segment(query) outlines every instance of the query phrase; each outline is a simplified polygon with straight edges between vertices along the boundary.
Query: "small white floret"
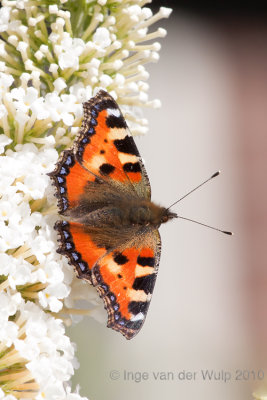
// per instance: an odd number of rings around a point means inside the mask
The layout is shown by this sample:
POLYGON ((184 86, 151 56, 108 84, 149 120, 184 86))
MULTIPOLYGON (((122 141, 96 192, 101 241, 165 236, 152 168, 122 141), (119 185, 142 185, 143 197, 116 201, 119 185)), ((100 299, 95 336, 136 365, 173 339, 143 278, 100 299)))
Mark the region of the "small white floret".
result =
POLYGON ((97 28, 97 29, 93 36, 93 42, 102 48, 104 48, 108 47, 111 43, 110 34, 107 28, 101 27, 99 28, 97 28))

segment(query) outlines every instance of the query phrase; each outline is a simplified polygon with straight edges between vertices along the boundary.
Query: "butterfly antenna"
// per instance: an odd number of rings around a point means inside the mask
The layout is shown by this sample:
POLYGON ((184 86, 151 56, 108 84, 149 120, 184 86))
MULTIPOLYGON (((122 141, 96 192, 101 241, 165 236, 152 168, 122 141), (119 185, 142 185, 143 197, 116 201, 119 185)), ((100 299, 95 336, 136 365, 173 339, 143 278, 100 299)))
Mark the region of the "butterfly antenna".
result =
POLYGON ((200 222, 195 220, 180 216, 177 216, 177 218, 178 218, 192 222, 203 226, 209 228, 223 233, 227 235, 233 235, 233 233, 229 231, 222 230, 211 226, 200 222))
POLYGON ((213 174, 213 175, 197 186, 190 191, 179 199, 169 206, 167 209, 169 209, 179 202, 192 193, 205 184, 211 180, 216 177, 220 174, 220 171, 217 171, 217 172, 213 174))
MULTIPOLYGON (((211 180, 216 177, 220 174, 220 171, 218 171, 215 173, 203 182, 194 188, 186 194, 176 201, 170 206, 166 209, 168 209, 172 207, 179 202, 189 195, 202 186, 211 180)), ((203 226, 214 230, 218 231, 227 235, 233 235, 233 233, 229 231, 222 230, 218 228, 214 227, 211 226, 195 220, 180 216, 177 216, 177 219, 178 218, 192 222, 203 226)))

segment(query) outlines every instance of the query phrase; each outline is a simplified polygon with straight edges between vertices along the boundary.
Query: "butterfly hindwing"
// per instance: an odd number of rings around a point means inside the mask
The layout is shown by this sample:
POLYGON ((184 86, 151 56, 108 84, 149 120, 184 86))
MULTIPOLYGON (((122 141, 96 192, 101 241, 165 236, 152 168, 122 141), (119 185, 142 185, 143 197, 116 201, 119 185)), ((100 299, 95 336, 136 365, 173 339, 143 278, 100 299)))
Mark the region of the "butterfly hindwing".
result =
POLYGON ((55 227, 60 235, 60 245, 58 252, 67 256, 70 262, 75 268, 78 277, 86 280, 95 286, 103 300, 108 313, 108 327, 116 330, 120 332, 128 339, 134 337, 140 330, 145 320, 155 283, 160 256, 161 245, 159 232, 156 230, 149 232, 143 237, 143 235, 132 239, 129 245, 123 245, 115 249, 110 249, 100 245, 96 233, 93 228, 87 228, 82 224, 64 221, 58 221, 55 227))
POLYGON ((136 243, 107 253, 99 260, 92 271, 92 280, 103 300, 108 313, 108 326, 122 333, 129 340, 138 333, 144 322, 150 302, 151 296, 154 288, 160 256, 161 245, 159 232, 155 230, 146 234, 144 238, 141 237, 136 243))

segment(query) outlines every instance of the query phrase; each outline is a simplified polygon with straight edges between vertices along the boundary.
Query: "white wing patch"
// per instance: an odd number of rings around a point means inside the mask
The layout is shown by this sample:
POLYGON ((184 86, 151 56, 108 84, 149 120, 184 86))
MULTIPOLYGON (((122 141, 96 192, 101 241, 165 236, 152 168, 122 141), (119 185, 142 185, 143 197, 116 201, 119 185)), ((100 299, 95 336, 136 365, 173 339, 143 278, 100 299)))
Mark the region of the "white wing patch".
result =
POLYGON ((148 295, 142 290, 128 289, 127 291, 127 295, 130 299, 132 301, 142 302, 146 302, 147 300, 149 295, 148 295))
POLYGON ((107 112, 110 117, 112 115, 116 117, 120 117, 121 115, 120 110, 118 109, 113 109, 109 108, 108 107, 107 112))
POLYGON ((94 171, 94 169, 98 169, 102 164, 106 163, 106 159, 105 157, 100 155, 95 155, 97 156, 92 157, 91 161, 88 163, 88 167, 90 170, 90 166, 94 171))
POLYGON ((141 312, 137 313, 139 314, 133 316, 131 319, 132 322, 139 321, 139 320, 143 320, 144 318, 144 314, 141 312))
POLYGON ((113 140, 124 139, 128 134, 127 130, 124 128, 111 128, 109 132, 108 133, 108 138, 109 140, 113 140))
POLYGON ((138 161, 138 157, 134 155, 127 154, 125 153, 119 152, 118 155, 118 157, 120 161, 123 165, 126 163, 136 163, 138 161))

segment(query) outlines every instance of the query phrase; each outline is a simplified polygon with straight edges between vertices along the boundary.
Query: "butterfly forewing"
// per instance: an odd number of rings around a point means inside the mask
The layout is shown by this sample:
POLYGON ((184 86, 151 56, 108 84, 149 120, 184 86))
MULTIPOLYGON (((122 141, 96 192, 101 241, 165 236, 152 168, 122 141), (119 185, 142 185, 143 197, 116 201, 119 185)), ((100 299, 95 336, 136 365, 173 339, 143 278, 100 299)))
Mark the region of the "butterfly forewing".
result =
POLYGON ((120 110, 114 99, 106 92, 100 91, 96 96, 84 104, 84 118, 78 138, 74 146, 76 158, 85 168, 100 178, 105 179, 109 178, 114 182, 132 186, 134 191, 141 197, 150 199, 151 193, 149 181, 139 153, 134 141, 120 110))
POLYGON ((58 200, 58 206, 60 214, 66 214, 67 211, 74 208, 78 206, 82 194, 85 190, 89 183, 95 181, 95 176, 81 166, 81 164, 77 162, 73 149, 63 151, 60 157, 55 169, 52 173, 48 174, 53 180, 53 182, 56 188, 56 196, 58 200))

